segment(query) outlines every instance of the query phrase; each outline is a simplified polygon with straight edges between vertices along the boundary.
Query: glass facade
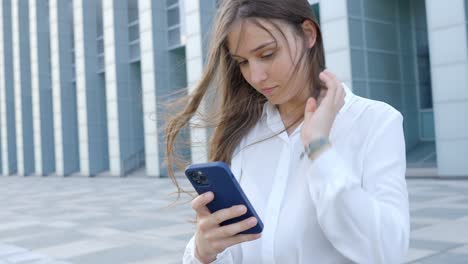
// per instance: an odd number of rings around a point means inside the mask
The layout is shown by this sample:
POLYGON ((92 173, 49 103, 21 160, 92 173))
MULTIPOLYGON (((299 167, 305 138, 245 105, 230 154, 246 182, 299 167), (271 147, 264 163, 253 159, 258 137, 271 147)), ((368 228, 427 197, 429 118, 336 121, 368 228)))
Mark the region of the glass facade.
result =
POLYGON ((348 5, 353 87, 355 93, 362 96, 386 102, 393 106, 405 115, 404 124, 407 142, 407 148, 411 149, 422 141, 434 139, 434 124, 432 116, 432 102, 430 68, 425 5, 424 0, 395 0, 391 1, 383 0, 349 0, 348 5))
POLYGON ((129 53, 130 61, 138 61, 140 58, 140 47, 139 38, 140 34, 139 29, 138 6, 138 0, 128 0, 128 33, 129 49, 129 53))
MULTIPOLYGON (((47 151, 56 153, 56 171, 62 171, 67 174, 79 173, 80 166, 77 146, 91 143, 78 134, 80 122, 77 118, 79 111, 89 111, 95 114, 100 121, 87 123, 89 127, 99 127, 99 140, 107 142, 98 150, 102 167, 111 170, 119 166, 124 168, 118 172, 123 175, 143 167, 151 167, 151 175, 165 175, 164 134, 167 101, 190 92, 201 76, 206 58, 208 37, 216 8, 220 0, 174 0, 154 1, 138 6, 145 1, 129 0, 123 2, 107 0, 95 0, 95 21, 96 31, 91 42, 96 49, 91 58, 82 55, 76 47, 82 40, 74 33, 77 28, 74 9, 78 0, 48 0, 45 6, 53 16, 44 18, 50 25, 48 51, 48 66, 49 90, 52 95, 53 113, 50 119, 54 123, 52 147, 47 151), (82 92, 80 82, 88 72, 80 67, 83 60, 96 62, 93 91, 88 91, 93 95, 82 97, 75 96, 82 92), (89 103, 82 100, 96 100, 90 108, 82 107, 89 103), (153 159, 158 160, 158 166, 148 165, 153 159), (152 145, 158 145, 159 151, 153 150, 152 145), (189 24, 185 21, 198 21, 189 24), (151 141, 152 136, 158 139, 151 141)), ((350 59, 350 81, 355 94, 385 102, 393 106, 403 114, 407 149, 417 147, 420 143, 435 142, 434 107, 434 82, 432 77, 430 35, 427 23, 425 0, 345 0, 347 9, 328 6, 323 2, 310 0, 310 4, 327 36, 336 37, 327 25, 348 25, 349 42, 342 45, 332 45, 336 50, 326 50, 328 63, 334 59, 339 62, 350 59)), ((0 76, 5 84, 1 104, 6 110, 2 113, 1 148, 1 168, 15 167, 8 172, 16 172, 18 147, 13 143, 21 134, 15 121, 14 94, 13 62, 13 46, 19 44, 12 41, 12 23, 18 16, 11 16, 11 1, 4 1, 2 12, 3 56, 6 67, 0 76)), ((194 148, 187 147, 185 143, 200 138, 188 129, 182 132, 178 154, 189 159, 195 156, 194 148)), ((27 110, 31 102, 25 100, 21 102, 27 110)), ((88 19, 82 23, 84 27, 90 24, 88 19)), ((23 37, 19 42, 27 42, 23 37)), ((466 22, 468 17, 465 6, 466 22)))
POLYGON ((182 38, 181 13, 181 5, 180 1, 176 0, 166 0, 167 14, 168 46, 171 48, 176 48, 182 44, 182 38))

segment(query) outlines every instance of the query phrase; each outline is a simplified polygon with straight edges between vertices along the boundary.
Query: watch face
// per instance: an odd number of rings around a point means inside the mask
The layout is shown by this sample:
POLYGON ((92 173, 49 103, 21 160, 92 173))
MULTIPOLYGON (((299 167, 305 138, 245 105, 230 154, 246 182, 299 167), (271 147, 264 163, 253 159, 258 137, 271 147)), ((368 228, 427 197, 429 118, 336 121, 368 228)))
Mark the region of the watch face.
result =
POLYGON ((305 153, 303 153, 309 157, 319 150, 325 145, 329 144, 329 140, 327 139, 322 138, 315 140, 305 146, 305 153))

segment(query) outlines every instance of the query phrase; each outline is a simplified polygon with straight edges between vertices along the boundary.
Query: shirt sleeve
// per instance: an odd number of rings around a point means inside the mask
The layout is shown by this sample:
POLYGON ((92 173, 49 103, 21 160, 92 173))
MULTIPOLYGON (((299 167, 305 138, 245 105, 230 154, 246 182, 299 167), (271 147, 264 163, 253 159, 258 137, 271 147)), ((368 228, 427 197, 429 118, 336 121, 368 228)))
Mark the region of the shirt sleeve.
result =
POLYGON ((318 221, 321 228, 328 239, 339 252, 354 262, 359 263, 404 263, 409 244, 409 215, 408 196, 405 178, 406 164, 405 144, 402 123, 403 118, 399 112, 393 110, 390 115, 381 118, 378 127, 373 127, 364 147, 363 175, 354 175, 350 161, 343 159, 333 146, 312 161, 308 159, 304 159, 310 193, 316 207, 318 221))
MULTIPOLYGON (((183 264, 204 264, 196 258, 195 253, 195 247, 194 236, 193 236, 187 245, 184 253, 183 260, 183 264)), ((222 252, 218 254, 216 260, 210 263, 213 264, 234 264, 234 263, 229 247, 222 252)))

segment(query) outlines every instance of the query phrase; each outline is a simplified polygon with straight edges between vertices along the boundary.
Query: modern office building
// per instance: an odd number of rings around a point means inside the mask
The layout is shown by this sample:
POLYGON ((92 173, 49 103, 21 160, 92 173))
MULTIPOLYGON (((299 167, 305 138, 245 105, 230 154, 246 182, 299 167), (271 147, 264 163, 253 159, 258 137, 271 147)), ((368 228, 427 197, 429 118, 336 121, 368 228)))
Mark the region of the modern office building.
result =
MULTIPOLYGON (((152 176, 166 176, 164 131, 165 103, 176 90, 188 93, 201 76, 206 54, 206 43, 217 7, 217 0, 1 0, 0 5, 0 175, 82 175, 89 176, 102 175, 123 176, 137 171, 152 176)), ((358 95, 387 102, 404 114, 408 167, 427 176, 455 177, 468 176, 468 18, 468 0, 330 0, 310 1, 311 6, 319 15, 325 43, 327 66, 358 95)), ((192 129, 184 132, 184 138, 196 143, 183 152, 193 162, 206 161, 208 130, 192 129)))

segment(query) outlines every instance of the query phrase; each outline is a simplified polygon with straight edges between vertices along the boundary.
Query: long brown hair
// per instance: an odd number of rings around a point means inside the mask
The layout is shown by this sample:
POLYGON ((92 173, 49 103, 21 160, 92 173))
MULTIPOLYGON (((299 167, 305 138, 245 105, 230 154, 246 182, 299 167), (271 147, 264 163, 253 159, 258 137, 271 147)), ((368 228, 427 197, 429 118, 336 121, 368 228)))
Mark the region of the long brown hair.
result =
POLYGON ((316 28, 316 36, 315 45, 310 49, 303 49, 300 60, 296 67, 303 65, 309 73, 308 77, 311 84, 310 95, 317 98, 321 89, 326 89, 318 77, 320 72, 325 68, 325 60, 321 32, 312 9, 307 0, 223 0, 220 6, 213 26, 206 64, 201 79, 194 88, 192 93, 183 99, 185 107, 182 111, 169 119, 166 131, 166 151, 169 175, 178 189, 178 193, 183 192, 176 180, 173 167, 177 166, 183 169, 185 163, 178 159, 174 149, 177 137, 183 129, 190 125, 209 127, 215 129, 209 141, 209 161, 223 161, 230 164, 235 149, 239 144, 241 140, 260 119, 266 98, 255 90, 243 77, 237 64, 230 56, 227 44, 227 36, 232 25, 237 21, 250 20, 274 36, 258 22, 259 19, 267 21, 273 25, 286 38, 282 30, 273 20, 281 20, 294 28, 295 33, 305 42, 305 37, 301 25, 305 20, 313 21, 316 28), (208 99, 222 99, 216 103, 211 100, 208 105, 201 102, 208 99), (195 116, 202 121, 202 125, 192 123, 195 116), (210 107, 212 109, 201 109, 210 107))

